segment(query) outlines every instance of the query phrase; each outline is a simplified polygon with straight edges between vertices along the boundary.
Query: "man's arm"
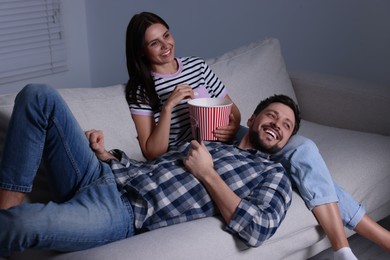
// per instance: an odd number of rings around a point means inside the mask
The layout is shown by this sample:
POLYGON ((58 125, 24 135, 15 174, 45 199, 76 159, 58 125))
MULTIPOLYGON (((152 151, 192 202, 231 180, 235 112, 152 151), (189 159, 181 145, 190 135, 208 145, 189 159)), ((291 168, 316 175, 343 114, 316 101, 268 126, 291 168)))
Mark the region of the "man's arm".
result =
POLYGON ((223 180, 215 170, 212 158, 206 147, 205 147, 203 141, 201 145, 196 141, 191 141, 192 148, 189 153, 187 157, 184 161, 186 168, 205 186, 211 197, 217 206, 220 212, 226 223, 230 222, 235 211, 241 200, 241 198, 237 196, 223 180))
POLYGON ((213 161, 205 146, 200 144, 196 141, 192 141, 192 148, 187 157, 183 160, 185 165, 190 172, 202 182, 220 211, 222 216, 227 224, 227 230, 232 233, 238 235, 247 245, 256 247, 260 245, 274 234, 284 218, 288 208, 291 203, 291 184, 283 169, 279 164, 274 164, 278 167, 268 169, 262 180, 253 190, 250 195, 242 199, 234 193, 218 174, 214 169, 213 161))
POLYGON ((247 245, 255 247, 259 246, 273 235, 283 220, 291 203, 292 195, 291 184, 282 167, 270 168, 263 174, 264 178, 259 182, 249 195, 242 199, 236 210, 231 222, 226 227, 229 232, 237 234, 247 245))

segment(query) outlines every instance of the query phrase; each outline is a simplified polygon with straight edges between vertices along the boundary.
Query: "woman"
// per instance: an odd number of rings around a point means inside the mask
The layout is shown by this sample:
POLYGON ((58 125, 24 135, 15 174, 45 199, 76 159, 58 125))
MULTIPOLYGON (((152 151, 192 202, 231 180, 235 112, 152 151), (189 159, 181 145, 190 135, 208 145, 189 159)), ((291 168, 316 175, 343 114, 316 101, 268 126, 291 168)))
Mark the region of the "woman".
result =
MULTIPOLYGON (((176 58, 174 54, 175 42, 168 25, 163 19, 152 13, 144 12, 133 16, 127 28, 126 43, 127 66, 129 78, 126 88, 126 96, 137 131, 140 146, 144 156, 149 160, 154 159, 167 151, 170 146, 175 146, 191 139, 190 119, 187 106, 188 99, 199 97, 212 97, 231 100, 224 85, 212 71, 202 58, 193 57, 176 58)), ((233 102, 232 111, 230 116, 229 125, 216 129, 214 133, 219 141, 227 142, 233 139, 240 125, 240 113, 237 107, 233 102)))

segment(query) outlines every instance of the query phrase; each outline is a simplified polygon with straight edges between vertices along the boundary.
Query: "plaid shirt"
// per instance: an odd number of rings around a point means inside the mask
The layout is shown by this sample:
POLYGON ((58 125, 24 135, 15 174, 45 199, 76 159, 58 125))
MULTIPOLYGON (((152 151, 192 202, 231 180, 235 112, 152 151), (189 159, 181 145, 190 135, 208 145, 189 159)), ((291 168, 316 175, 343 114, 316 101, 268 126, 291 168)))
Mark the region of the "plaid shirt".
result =
MULTIPOLYGON (((190 147, 189 142, 175 149, 171 150, 160 158, 150 162, 141 162, 130 159, 121 150, 114 151, 121 156, 121 161, 111 160, 111 166, 115 176, 119 191, 128 198, 133 207, 136 229, 152 230, 157 228, 184 222, 217 214, 218 210, 205 188, 184 166, 182 158, 186 156, 190 147)), ((254 149, 244 150, 232 145, 228 145, 217 142, 205 142, 208 149, 214 160, 214 168, 231 189, 242 199, 231 221, 227 223, 226 230, 231 233, 235 234, 249 246, 258 246, 264 241, 272 236, 284 218, 292 199, 291 184, 282 166, 269 160, 268 156, 254 149)))

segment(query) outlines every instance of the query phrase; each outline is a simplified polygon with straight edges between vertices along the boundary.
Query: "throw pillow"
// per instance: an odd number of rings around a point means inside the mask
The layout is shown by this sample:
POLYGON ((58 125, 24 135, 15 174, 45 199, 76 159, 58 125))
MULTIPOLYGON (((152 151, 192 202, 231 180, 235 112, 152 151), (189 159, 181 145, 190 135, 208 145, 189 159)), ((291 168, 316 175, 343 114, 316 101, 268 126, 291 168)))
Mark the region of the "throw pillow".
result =
POLYGON ((242 115, 242 119, 241 124, 245 125, 247 120, 252 114, 254 109, 261 100, 269 96, 276 94, 285 94, 297 101, 293 87, 286 69, 286 66, 281 52, 281 48, 278 40, 274 38, 269 38, 264 40, 253 42, 247 45, 228 52, 216 58, 206 60, 206 61, 228 89, 229 95, 233 100, 240 110, 242 115))

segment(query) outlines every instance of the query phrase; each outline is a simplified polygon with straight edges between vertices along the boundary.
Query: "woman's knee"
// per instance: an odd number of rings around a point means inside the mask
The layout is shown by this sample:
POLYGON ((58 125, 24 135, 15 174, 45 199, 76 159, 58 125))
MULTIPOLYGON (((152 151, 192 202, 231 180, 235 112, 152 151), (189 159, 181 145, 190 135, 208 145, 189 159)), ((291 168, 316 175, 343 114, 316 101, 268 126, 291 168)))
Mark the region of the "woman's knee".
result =
POLYGON ((283 157, 287 156, 290 157, 292 153, 293 154, 300 154, 305 153, 303 154, 310 153, 318 153, 318 148, 316 144, 310 139, 300 135, 295 135, 291 137, 291 138, 285 146, 281 151, 277 153, 277 156, 281 156, 283 157))

